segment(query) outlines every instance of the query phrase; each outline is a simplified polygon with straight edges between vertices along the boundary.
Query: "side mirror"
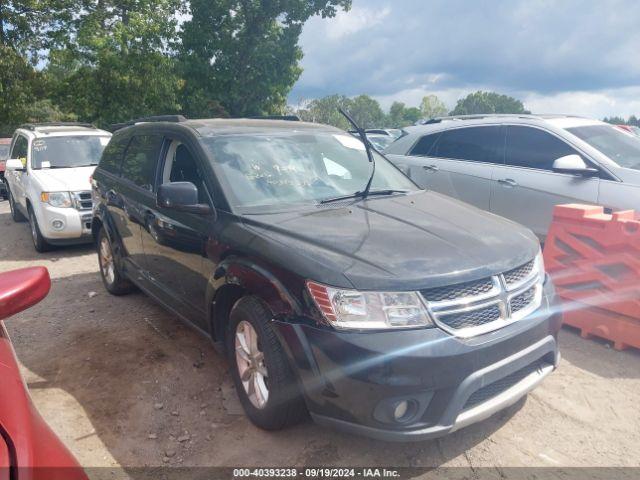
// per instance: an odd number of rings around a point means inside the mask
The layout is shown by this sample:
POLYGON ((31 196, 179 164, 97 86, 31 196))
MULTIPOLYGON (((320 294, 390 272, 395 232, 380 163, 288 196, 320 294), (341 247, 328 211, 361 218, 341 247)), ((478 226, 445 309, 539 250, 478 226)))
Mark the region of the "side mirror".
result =
POLYGON ((173 182, 160 185, 158 189, 156 202, 158 207, 202 215, 208 215, 212 213, 212 209, 209 205, 198 203, 198 191, 196 186, 190 182, 173 182))
POLYGON ((590 168, 579 155, 575 154, 564 156, 555 160, 552 167, 554 172, 587 176, 593 176, 598 174, 599 170, 595 168, 590 168))
POLYGON ((44 267, 32 267, 15 270, 0 274, 0 321, 8 317, 24 310, 34 305, 46 297, 50 289, 51 283, 48 270, 44 267))
POLYGON ((20 159, 10 159, 6 161, 6 165, 5 166, 6 170, 24 171, 25 167, 20 159))

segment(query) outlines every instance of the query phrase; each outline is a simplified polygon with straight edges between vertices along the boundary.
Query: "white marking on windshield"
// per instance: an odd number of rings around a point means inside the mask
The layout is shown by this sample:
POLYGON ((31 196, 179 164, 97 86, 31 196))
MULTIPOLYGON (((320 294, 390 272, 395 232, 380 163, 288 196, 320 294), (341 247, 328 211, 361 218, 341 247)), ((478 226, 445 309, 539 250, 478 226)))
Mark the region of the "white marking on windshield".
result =
POLYGON ((354 149, 356 150, 365 151, 364 145, 362 141, 352 136, 346 135, 332 135, 337 140, 344 146, 348 148, 354 149))

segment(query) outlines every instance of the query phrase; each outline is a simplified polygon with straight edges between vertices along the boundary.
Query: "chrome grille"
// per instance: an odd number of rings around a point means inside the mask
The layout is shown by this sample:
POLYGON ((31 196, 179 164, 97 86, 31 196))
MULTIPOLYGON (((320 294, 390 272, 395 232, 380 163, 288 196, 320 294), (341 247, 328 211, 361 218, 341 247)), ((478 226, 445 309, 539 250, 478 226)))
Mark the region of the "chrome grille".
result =
POLYGON ((532 260, 524 265, 501 274, 471 282, 422 290, 421 294, 432 318, 439 327, 455 336, 465 338, 489 332, 505 326, 530 314, 540 306, 542 299, 542 285, 544 278, 544 272, 539 272, 536 261, 532 260))
POLYGON ((519 267, 515 269, 509 271, 504 274, 505 283, 510 287, 516 285, 520 283, 524 280, 530 275, 534 268, 534 260, 526 264, 519 267))
POLYGON ((518 312, 527 307, 534 299, 536 291, 534 286, 522 293, 514 297, 513 298, 510 303, 511 305, 511 313, 513 314, 518 312))
POLYGON ((83 191, 79 192, 73 192, 74 203, 77 210, 91 210, 93 206, 92 195, 91 191, 83 191))
POLYGON ((486 324, 501 319, 501 312, 498 305, 490 305, 492 306, 466 312, 443 315, 439 317, 439 321, 454 329, 468 328, 486 324))
POLYGON ((463 283, 455 285, 433 288, 421 291, 424 298, 428 301, 440 302, 443 301, 451 301, 466 297, 477 296, 488 293, 494 288, 494 284, 491 278, 488 278, 477 281, 463 283))

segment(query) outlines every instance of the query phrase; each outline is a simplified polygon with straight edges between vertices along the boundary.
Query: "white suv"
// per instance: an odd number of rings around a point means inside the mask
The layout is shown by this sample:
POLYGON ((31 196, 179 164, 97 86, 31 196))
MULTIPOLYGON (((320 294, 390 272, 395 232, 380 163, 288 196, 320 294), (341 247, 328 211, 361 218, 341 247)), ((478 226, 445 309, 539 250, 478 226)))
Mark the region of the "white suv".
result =
POLYGON ((29 219, 34 246, 38 252, 44 252, 52 245, 60 245, 91 242, 92 200, 90 178, 112 134, 88 124, 51 123, 23 125, 15 131, 12 139, 9 159, 6 165, 5 177, 9 192, 9 200, 12 217, 17 223, 29 219))

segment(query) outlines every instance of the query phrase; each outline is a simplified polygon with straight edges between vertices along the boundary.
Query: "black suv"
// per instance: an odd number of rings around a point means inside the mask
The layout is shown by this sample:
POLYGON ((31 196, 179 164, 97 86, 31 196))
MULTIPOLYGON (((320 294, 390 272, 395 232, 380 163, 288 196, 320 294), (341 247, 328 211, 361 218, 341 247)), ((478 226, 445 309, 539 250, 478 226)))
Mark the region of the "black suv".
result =
POLYGON ((93 177, 95 209, 92 226, 97 245, 100 269, 106 290, 118 296, 138 287, 209 337, 228 355, 238 395, 249 418, 262 429, 280 429, 309 413, 317 422, 378 438, 404 440, 439 436, 485 418, 518 400, 539 383, 558 363, 557 335, 561 319, 552 284, 545 274, 537 238, 526 228, 439 194, 422 190, 375 151, 371 163, 361 140, 330 126, 278 120, 175 120, 149 121, 122 128, 114 134, 93 177), (370 177, 376 166, 368 197, 361 194, 370 177))

